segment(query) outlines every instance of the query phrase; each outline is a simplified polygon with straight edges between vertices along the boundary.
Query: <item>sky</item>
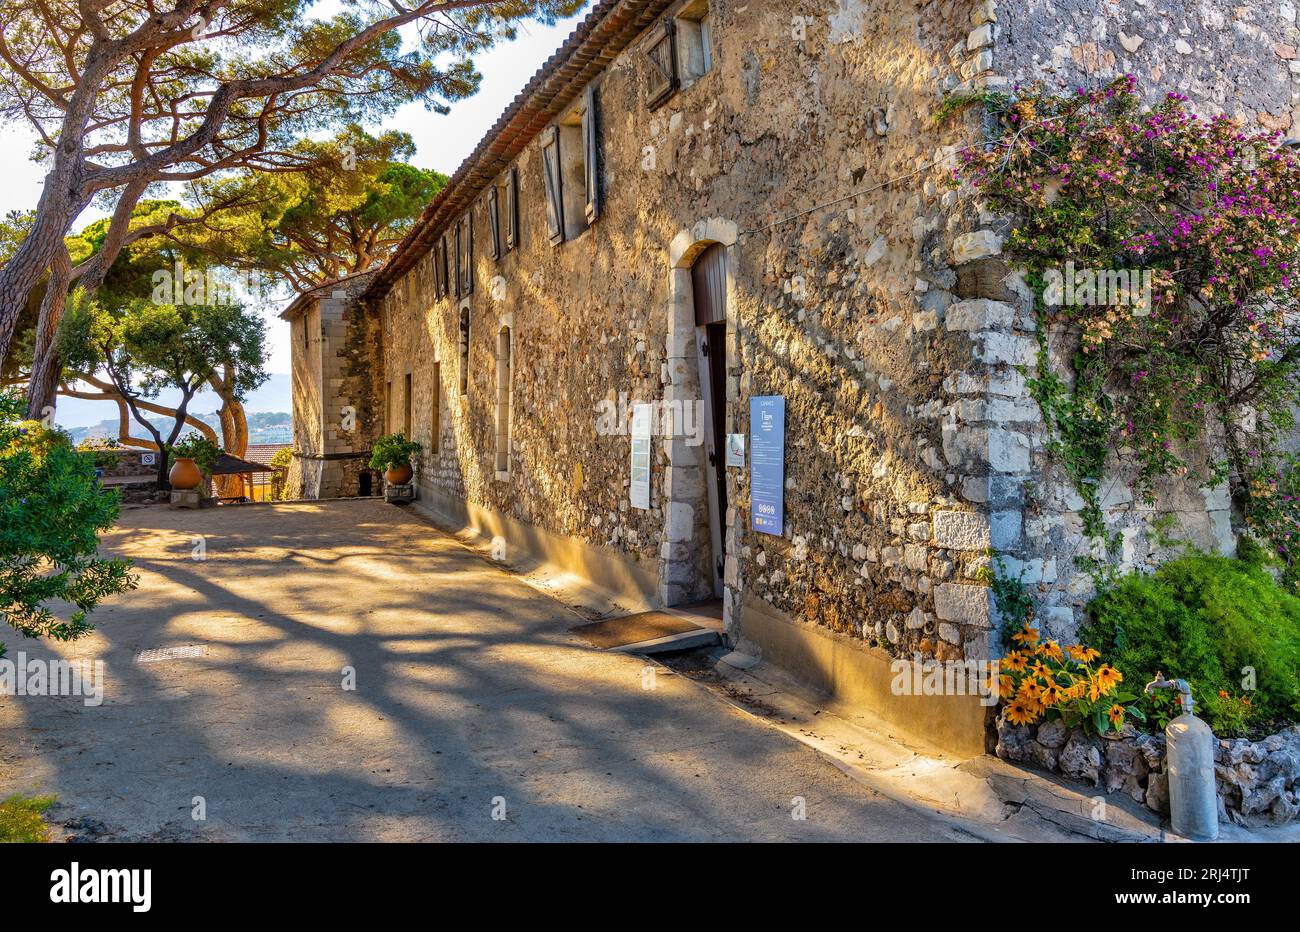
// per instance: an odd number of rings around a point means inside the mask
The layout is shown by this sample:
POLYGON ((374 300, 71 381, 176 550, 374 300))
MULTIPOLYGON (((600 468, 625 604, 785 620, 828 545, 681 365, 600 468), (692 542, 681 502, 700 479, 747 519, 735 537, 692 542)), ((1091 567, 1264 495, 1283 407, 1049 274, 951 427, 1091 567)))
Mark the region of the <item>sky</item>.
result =
MULTIPOLYGON (((411 135, 418 149, 413 163, 451 175, 541 65, 559 47, 588 9, 584 9, 575 17, 549 27, 531 22, 519 26, 519 37, 475 58, 476 64, 483 77, 479 93, 465 100, 451 104, 451 112, 445 116, 430 112, 420 104, 407 105, 381 126, 366 127, 372 132, 382 129, 400 129, 411 135)), ((44 169, 30 160, 35 136, 21 125, 0 121, 0 212, 34 209, 39 199, 44 169)), ((290 372, 288 324, 277 318, 281 305, 265 308, 270 352, 269 373, 290 372)), ((81 405, 74 422, 61 416, 57 419, 66 426, 95 423, 101 418, 81 416, 81 405)), ((91 207, 77 223, 77 229, 104 215, 91 207)), ((319 15, 329 14, 333 3, 325 0, 314 8, 319 15)), ((104 418, 115 414, 114 407, 88 402, 86 407, 103 408, 104 418)), ((60 401, 60 416, 65 403, 60 401)))

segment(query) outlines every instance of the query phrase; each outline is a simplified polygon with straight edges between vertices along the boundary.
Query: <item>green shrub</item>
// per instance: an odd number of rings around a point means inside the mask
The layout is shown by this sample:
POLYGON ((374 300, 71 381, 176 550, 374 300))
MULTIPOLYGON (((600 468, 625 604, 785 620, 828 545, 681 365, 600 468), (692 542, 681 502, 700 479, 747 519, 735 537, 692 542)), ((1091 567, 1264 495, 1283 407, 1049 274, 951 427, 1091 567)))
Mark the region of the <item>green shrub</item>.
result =
POLYGON ((1082 637, 1105 653, 1135 686, 1148 682, 1158 672, 1188 680, 1200 713, 1220 735, 1242 734, 1257 729, 1267 729, 1281 720, 1300 721, 1300 598, 1285 591, 1258 560, 1232 559, 1191 551, 1148 575, 1128 575, 1092 601, 1082 637))
POLYGON ((44 818, 44 813, 57 801, 54 796, 25 797, 19 794, 15 794, 0 802, 0 843, 42 843, 49 842, 49 827, 44 818))
POLYGON ((27 636, 72 641, 92 630, 87 616, 101 600, 136 587, 129 560, 98 557, 99 533, 111 528, 119 514, 118 492, 101 489, 96 481, 93 457, 75 451, 66 433, 22 419, 23 399, 0 391, 0 618, 27 636))
POLYGON ((412 457, 420 452, 422 446, 417 442, 407 440, 402 432, 385 435, 375 442, 369 464, 371 469, 382 470, 395 466, 410 465, 412 457))

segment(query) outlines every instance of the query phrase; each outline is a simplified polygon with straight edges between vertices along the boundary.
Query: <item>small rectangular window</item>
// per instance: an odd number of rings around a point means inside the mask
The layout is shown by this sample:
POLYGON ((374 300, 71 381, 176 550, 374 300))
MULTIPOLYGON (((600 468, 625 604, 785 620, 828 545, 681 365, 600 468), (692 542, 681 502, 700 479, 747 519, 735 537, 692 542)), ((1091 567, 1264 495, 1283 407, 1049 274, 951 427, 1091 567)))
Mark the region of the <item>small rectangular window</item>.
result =
POLYGON ((679 13, 676 25, 678 62, 682 84, 691 84, 712 69, 713 47, 712 22, 708 0, 694 0, 679 13))
POLYGON ((486 206, 488 215, 490 236, 489 243, 490 257, 495 260, 499 259, 502 255, 498 189, 494 184, 488 191, 486 206))

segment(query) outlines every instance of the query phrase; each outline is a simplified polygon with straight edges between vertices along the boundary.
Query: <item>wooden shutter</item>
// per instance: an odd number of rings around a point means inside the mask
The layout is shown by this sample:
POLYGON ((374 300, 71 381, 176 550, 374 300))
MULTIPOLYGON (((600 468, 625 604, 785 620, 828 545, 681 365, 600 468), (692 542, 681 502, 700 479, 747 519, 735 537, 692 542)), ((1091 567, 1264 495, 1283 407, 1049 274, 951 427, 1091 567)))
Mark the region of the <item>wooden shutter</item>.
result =
POLYGON ((458 267, 460 278, 460 289, 459 296, 463 297, 472 294, 474 283, 473 256, 473 232, 472 215, 468 213, 461 220, 457 228, 458 244, 458 267))
POLYGON ((490 234, 489 248, 491 258, 495 260, 499 259, 502 253, 501 244, 501 236, 498 203, 498 189, 494 183, 488 190, 486 206, 489 220, 490 234))
POLYGON ((645 53, 650 63, 650 72, 647 87, 647 103, 652 110, 665 102, 674 93, 678 86, 678 72, 674 38, 674 25, 672 19, 666 19, 659 27, 655 36, 650 40, 645 53))
POLYGON ((439 269, 441 288, 441 296, 445 296, 450 293, 452 289, 449 274, 449 268, 447 238, 445 234, 439 239, 437 246, 437 262, 439 269))
POLYGON ((517 167, 511 167, 508 173, 505 188, 505 203, 506 237, 505 248, 509 250, 514 248, 518 245, 519 237, 518 188, 518 172, 517 167))
POLYGON ((552 126, 545 131, 541 150, 543 174, 546 202, 546 211, 549 239, 554 244, 558 244, 564 240, 564 224, 562 194, 562 185, 558 127, 552 126))
POLYGON ((441 246, 440 241, 434 244, 431 257, 432 261, 434 282, 435 300, 440 299, 444 296, 445 278, 443 272, 441 246))
POLYGON ((586 89, 582 118, 582 131, 584 143, 584 159, 586 192, 585 211, 588 224, 593 223, 601 214, 601 162, 599 96, 594 86, 590 86, 586 89))
POLYGON ((461 224, 457 223, 454 233, 454 248, 455 252, 453 265, 454 281, 453 291, 456 298, 460 298, 463 292, 462 249, 462 233, 461 224))

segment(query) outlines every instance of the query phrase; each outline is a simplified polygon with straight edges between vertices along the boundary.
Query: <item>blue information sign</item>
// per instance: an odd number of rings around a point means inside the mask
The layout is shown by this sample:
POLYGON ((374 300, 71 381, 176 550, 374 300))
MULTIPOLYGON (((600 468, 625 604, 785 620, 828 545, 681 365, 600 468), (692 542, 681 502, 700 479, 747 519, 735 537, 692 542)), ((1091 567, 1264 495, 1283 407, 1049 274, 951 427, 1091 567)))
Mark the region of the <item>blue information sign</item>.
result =
POLYGON ((783 396, 751 397, 750 411, 751 518, 753 530, 778 536, 783 535, 784 447, 785 404, 783 396))

